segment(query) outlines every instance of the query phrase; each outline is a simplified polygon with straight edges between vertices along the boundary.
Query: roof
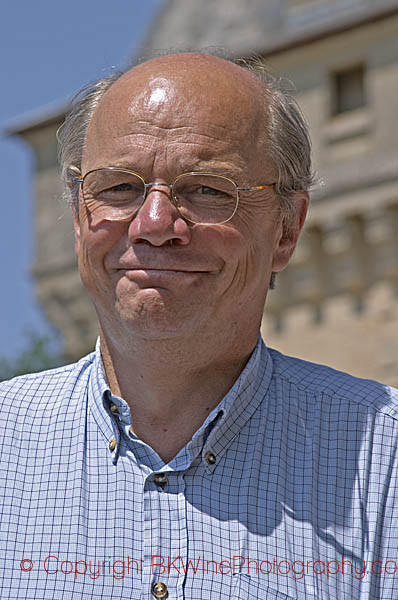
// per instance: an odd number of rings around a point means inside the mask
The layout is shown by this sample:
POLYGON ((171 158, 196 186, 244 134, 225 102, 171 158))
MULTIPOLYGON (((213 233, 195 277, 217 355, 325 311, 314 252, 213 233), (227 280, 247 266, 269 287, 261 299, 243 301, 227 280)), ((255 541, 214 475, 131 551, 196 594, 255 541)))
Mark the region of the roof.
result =
POLYGON ((65 102, 61 104, 52 104, 36 109, 30 111, 18 117, 5 126, 5 135, 24 135, 32 132, 37 129, 41 129, 45 127, 58 123, 63 120, 69 106, 69 103, 65 102))
POLYGON ((267 54, 296 44, 312 37, 316 38, 397 12, 398 0, 289 0, 217 0, 168 0, 159 14, 143 43, 137 56, 156 54, 156 50, 184 50, 207 49, 212 47, 223 48, 232 56, 245 56, 253 54, 267 54))

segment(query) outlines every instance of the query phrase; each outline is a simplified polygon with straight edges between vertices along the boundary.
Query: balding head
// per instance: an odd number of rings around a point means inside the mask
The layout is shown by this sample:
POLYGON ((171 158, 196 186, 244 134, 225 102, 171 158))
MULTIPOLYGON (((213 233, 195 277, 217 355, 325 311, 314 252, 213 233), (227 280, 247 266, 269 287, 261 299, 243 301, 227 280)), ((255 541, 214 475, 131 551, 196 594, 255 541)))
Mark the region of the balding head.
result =
POLYGON ((119 82, 125 82, 139 76, 149 79, 159 77, 171 77, 175 80, 190 80, 193 91, 199 91, 201 83, 206 82, 206 87, 202 92, 206 91, 208 87, 219 82, 228 92, 230 86, 237 87, 242 91, 244 86, 251 86, 252 91, 261 93, 261 86, 255 76, 247 69, 231 61, 214 55, 196 52, 186 52, 188 53, 171 54, 155 57, 139 64, 131 68, 119 77, 119 82))
POLYGON ((188 102, 198 108, 208 105, 210 97, 214 106, 218 105, 219 111, 225 113, 226 117, 236 109, 242 111, 247 121, 258 116, 264 117, 264 88, 256 77, 249 71, 227 60, 206 54, 194 53, 185 53, 157 57, 134 67, 122 75, 109 89, 104 95, 101 104, 118 102, 122 100, 133 102, 137 99, 145 101, 149 111, 156 111, 162 103, 171 102, 178 108, 188 102))

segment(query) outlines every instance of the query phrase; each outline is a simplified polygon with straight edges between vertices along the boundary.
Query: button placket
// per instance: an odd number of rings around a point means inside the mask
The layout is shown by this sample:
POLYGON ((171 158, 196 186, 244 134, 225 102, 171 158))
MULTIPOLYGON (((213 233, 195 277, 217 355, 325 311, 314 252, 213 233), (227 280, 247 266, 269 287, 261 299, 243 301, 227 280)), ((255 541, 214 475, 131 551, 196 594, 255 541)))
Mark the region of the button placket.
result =
MULTIPOLYGON (((153 597, 166 598, 170 597, 181 600, 184 596, 183 586, 185 577, 183 566, 187 560, 188 545, 186 513, 185 482, 183 472, 165 471, 151 473, 147 475, 144 491, 144 530, 143 545, 144 553, 143 584, 153 597), (153 586, 157 583, 165 584, 168 594, 164 596, 155 596, 153 586), (167 486, 164 491, 161 485, 156 485, 156 481, 167 486)), ((161 594, 163 588, 159 588, 161 594)))

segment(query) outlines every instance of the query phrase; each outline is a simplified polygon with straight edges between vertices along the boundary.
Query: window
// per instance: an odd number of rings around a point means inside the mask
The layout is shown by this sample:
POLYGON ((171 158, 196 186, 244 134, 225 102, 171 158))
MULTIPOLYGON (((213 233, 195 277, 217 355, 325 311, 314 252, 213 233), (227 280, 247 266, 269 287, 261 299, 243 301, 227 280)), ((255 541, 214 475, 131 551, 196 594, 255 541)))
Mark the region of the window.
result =
POLYGON ((356 109, 364 106, 366 102, 364 83, 364 68, 362 64, 348 69, 336 72, 332 74, 332 114, 335 115, 356 109))

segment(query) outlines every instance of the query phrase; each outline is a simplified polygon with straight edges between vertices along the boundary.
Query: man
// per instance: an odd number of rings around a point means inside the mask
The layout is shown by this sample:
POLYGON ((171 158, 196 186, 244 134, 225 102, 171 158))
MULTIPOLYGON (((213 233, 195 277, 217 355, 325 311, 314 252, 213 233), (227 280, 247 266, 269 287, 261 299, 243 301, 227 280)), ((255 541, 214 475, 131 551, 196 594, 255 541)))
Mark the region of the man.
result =
POLYGON ((311 175, 308 134, 295 104, 269 80, 231 62, 207 54, 187 53, 148 60, 125 73, 94 84, 78 98, 60 136, 63 171, 72 203, 79 271, 96 309, 100 331, 96 351, 72 366, 16 379, 1 386, 3 425, 3 597, 43 598, 316 599, 398 598, 397 573, 393 573, 398 547, 395 450, 398 438, 397 400, 390 388, 270 351, 258 335, 268 288, 276 274, 288 265, 305 219, 311 175))

